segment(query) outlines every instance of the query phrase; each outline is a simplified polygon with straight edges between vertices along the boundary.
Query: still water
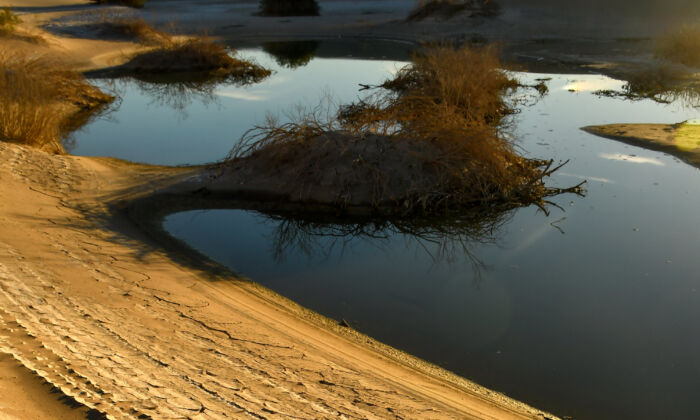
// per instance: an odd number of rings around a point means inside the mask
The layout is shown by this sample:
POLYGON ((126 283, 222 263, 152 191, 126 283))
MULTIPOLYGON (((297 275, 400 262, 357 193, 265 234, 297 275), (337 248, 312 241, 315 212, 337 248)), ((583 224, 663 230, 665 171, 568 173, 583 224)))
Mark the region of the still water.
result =
MULTIPOLYGON (((240 210, 190 211, 167 216, 164 228, 203 253, 287 297, 332 318, 347 320, 353 328, 537 407, 577 419, 690 419, 700 414, 700 226, 700 171, 667 155, 592 136, 578 129, 585 125, 622 122, 673 123, 700 116, 693 108, 642 101, 632 102, 594 96, 595 89, 619 89, 622 83, 602 76, 517 74, 524 82, 548 77, 549 94, 524 108, 515 120, 515 135, 523 152, 529 156, 571 161, 550 179, 552 186, 570 186, 587 179, 587 197, 560 196, 553 199, 562 209, 551 206, 549 216, 531 206, 504 215, 491 235, 476 237, 458 233, 426 237, 380 227, 339 236, 342 226, 301 224, 240 210)), ((163 101, 130 81, 117 84, 124 103, 106 119, 98 120, 76 135, 74 154, 104 155, 157 164, 192 164, 222 159, 240 134, 264 118, 265 112, 280 112, 299 102, 312 104, 328 91, 344 103, 358 97, 358 83, 379 83, 402 64, 386 60, 316 58, 293 69, 260 51, 248 51, 244 54, 278 70, 274 77, 249 87, 218 86, 209 97, 194 98, 181 107, 163 101)))

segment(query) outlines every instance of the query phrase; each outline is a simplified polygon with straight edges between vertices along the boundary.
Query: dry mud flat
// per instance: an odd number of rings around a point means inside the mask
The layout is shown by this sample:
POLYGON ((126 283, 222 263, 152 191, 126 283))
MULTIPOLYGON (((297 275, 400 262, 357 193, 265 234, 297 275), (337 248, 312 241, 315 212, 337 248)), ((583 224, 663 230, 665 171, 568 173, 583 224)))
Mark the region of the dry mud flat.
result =
MULTIPOLYGON (((197 169, 138 166, 115 160, 50 155, 18 146, 0 143, 0 197, 0 349, 77 401, 112 418, 133 418, 143 414, 155 418, 339 418, 399 417, 408 418, 554 418, 546 414, 488 390, 383 345, 310 312, 253 283, 222 270, 205 270, 165 252, 135 228, 120 210, 130 200, 193 176, 197 169)), ((3 401, 0 412, 9 416, 22 401, 3 401)))

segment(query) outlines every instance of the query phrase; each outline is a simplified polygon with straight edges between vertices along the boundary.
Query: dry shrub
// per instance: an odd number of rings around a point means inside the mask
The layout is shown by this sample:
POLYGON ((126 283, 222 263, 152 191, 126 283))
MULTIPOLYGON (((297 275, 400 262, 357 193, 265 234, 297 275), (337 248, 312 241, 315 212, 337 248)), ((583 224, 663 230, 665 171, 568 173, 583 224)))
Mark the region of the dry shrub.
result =
POLYGON ((97 109, 114 99, 86 82, 82 75, 68 69, 59 62, 44 56, 28 56, 10 52, 1 52, 0 57, 0 131, 0 140, 30 145, 54 153, 63 153, 61 137, 75 127, 75 119, 83 118, 86 112, 97 109))
POLYGON ((320 12, 319 6, 316 0, 261 0, 259 6, 259 11, 257 14, 261 16, 318 16, 320 12))
POLYGON ((8 7, 4 7, 0 12, 0 35, 6 35, 12 33, 15 29, 16 25, 21 24, 21 19, 8 7))
POLYGON ((692 67, 700 67, 700 25, 684 25, 666 34, 657 41, 655 55, 660 58, 692 67))
POLYGON ((562 191, 545 188, 542 179, 551 173, 550 162, 526 159, 516 154, 511 143, 499 136, 502 118, 513 110, 503 97, 518 84, 501 71, 496 49, 491 47, 472 49, 442 45, 431 47, 381 87, 379 92, 358 103, 343 107, 335 114, 325 105, 303 114, 282 125, 273 119, 249 132, 232 151, 231 158, 246 158, 243 164, 289 182, 290 196, 303 197, 310 201, 332 201, 340 205, 370 205, 376 208, 390 207, 401 213, 424 213, 484 205, 514 205, 539 203, 545 196, 562 191))
POLYGON ((444 19, 449 19, 458 14, 465 11, 469 11, 471 16, 485 16, 489 17, 498 15, 500 12, 500 7, 496 0, 419 0, 414 8, 407 17, 407 21, 415 21, 424 19, 430 17, 438 17, 444 19))
POLYGON ((99 25, 100 31, 103 35, 115 35, 137 40, 142 43, 152 45, 166 44, 172 42, 172 36, 166 32, 158 30, 147 23, 144 19, 138 18, 124 18, 113 20, 109 20, 105 17, 99 25))
POLYGON ((240 83, 253 83, 268 77, 272 72, 254 63, 237 57, 224 46, 203 38, 194 38, 185 40, 175 40, 165 43, 154 49, 137 55, 122 67, 124 71, 146 74, 191 73, 206 73, 209 77, 224 80, 231 78, 240 83))

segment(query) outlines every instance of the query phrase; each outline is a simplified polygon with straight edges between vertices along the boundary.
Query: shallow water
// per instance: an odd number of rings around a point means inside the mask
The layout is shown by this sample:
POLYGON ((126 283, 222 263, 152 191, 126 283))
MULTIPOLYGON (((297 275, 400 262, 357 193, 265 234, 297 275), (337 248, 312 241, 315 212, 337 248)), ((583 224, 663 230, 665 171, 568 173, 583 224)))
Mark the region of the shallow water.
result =
MULTIPOLYGON (((666 155, 593 136, 578 129, 584 125, 623 122, 671 123, 699 117, 696 110, 644 101, 630 102, 594 96, 594 89, 619 88, 622 83, 600 76, 519 74, 525 81, 548 76, 550 93, 517 116, 515 133, 524 152, 530 156, 571 161, 551 178, 551 185, 569 186, 588 179, 587 197, 559 196, 553 200, 565 210, 550 207, 549 217, 532 206, 507 214, 491 243, 468 242, 468 251, 485 265, 479 270, 461 247, 440 249, 434 244, 411 235, 387 232, 384 238, 361 236, 325 237, 254 212, 238 210, 189 211, 168 216, 164 228, 212 258, 302 304, 335 319, 345 319, 358 330, 537 407, 578 419, 680 419, 695 418, 700 409, 697 391, 700 387, 700 234, 700 171, 666 155)), ((218 104, 203 105, 196 100, 184 107, 187 115, 157 104, 126 82, 123 105, 112 117, 119 122, 98 121, 78 136, 74 154, 108 155, 152 163, 183 164, 218 160, 226 154, 237 136, 263 117, 266 111, 284 109, 300 100, 316 101, 325 85, 345 102, 358 96, 357 83, 379 83, 397 66, 396 62, 314 59, 305 67, 283 70, 264 83, 246 88, 222 87, 217 89, 218 104)), ((271 66, 273 61, 260 52, 246 53, 271 66)))

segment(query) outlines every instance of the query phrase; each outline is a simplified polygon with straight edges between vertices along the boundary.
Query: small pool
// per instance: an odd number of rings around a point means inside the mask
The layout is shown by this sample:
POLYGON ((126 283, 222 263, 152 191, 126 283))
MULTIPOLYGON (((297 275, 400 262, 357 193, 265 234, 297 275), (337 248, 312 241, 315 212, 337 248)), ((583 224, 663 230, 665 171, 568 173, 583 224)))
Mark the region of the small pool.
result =
MULTIPOLYGON (((589 135, 578 128, 586 125, 625 122, 673 123, 698 118, 698 111, 678 105, 662 105, 649 101, 629 101, 595 96, 595 89, 619 89, 623 83, 598 75, 520 74, 525 82, 548 77, 549 95, 522 108, 514 126, 519 145, 528 156, 571 161, 550 179, 553 186, 569 186, 587 179, 587 197, 557 196, 548 216, 532 206, 504 214, 491 235, 476 237, 467 234, 419 235, 373 226, 357 230, 340 225, 299 223, 244 210, 204 210, 171 214, 164 222, 165 229, 210 257, 305 306, 338 320, 345 319, 353 328, 539 408, 577 419, 689 419, 700 413, 700 267, 700 171, 667 155, 589 135)), ((107 155, 142 162, 162 164, 192 164, 220 160, 244 131, 263 119, 267 112, 281 112, 300 102, 312 104, 328 92, 345 103, 358 97, 358 84, 380 83, 401 65, 398 61, 318 57, 294 68, 280 64, 260 49, 243 52, 278 72, 261 84, 246 87, 218 86, 212 95, 189 98, 183 106, 174 105, 132 82, 117 83, 124 102, 108 118, 97 121, 75 136, 74 154, 107 155)))

